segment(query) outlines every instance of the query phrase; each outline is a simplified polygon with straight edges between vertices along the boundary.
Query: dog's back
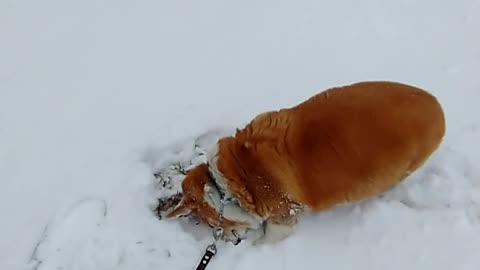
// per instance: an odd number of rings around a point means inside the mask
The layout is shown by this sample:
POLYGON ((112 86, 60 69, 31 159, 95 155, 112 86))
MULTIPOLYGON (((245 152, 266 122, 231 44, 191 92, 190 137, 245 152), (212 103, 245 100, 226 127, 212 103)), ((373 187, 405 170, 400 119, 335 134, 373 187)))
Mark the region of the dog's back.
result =
POLYGON ((298 199, 317 210, 327 209, 338 203, 355 201, 366 198, 384 191, 404 178, 421 166, 439 145, 444 135, 445 125, 443 112, 435 97, 420 89, 402 84, 385 82, 357 83, 350 86, 328 90, 306 101, 295 108, 288 132, 289 139, 285 141, 286 147, 298 178, 293 181, 285 178, 284 185, 294 184, 301 192, 298 199))
POLYGON ((287 192, 288 198, 317 210, 327 209, 344 202, 351 202, 370 197, 386 190, 422 165, 438 146, 444 136, 445 128, 443 112, 435 97, 420 89, 403 84, 387 82, 366 82, 325 91, 292 108, 260 115, 242 130, 238 131, 236 137, 224 142, 226 150, 221 154, 220 165, 226 177, 232 179, 233 187, 237 186, 239 196, 248 191, 256 204, 248 207, 257 211, 263 208, 276 208, 282 216, 287 208, 274 206, 287 204, 280 200, 287 192), (232 155, 237 156, 230 162, 222 162, 232 155), (239 175, 238 171, 242 172, 247 175, 239 175))

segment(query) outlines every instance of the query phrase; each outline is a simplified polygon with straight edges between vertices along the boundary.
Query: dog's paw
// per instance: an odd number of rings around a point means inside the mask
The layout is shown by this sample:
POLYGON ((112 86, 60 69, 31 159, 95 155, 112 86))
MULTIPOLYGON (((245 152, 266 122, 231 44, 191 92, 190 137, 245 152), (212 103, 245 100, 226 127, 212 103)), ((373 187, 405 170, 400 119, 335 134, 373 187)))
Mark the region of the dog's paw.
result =
POLYGON ((248 229, 244 228, 240 229, 228 230, 224 231, 223 240, 226 242, 230 242, 235 245, 237 245, 241 243, 241 241, 247 238, 248 229))
POLYGON ((293 226, 291 225, 282 224, 278 224, 267 221, 264 226, 264 234, 259 238, 254 241, 253 245, 275 244, 283 240, 289 236, 293 233, 293 226))

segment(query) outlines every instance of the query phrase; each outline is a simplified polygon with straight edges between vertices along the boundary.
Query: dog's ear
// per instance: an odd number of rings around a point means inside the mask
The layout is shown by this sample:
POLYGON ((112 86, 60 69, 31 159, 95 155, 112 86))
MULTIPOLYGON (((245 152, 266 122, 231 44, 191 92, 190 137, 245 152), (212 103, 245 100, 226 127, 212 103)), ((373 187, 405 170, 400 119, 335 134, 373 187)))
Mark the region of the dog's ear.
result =
POLYGON ((190 170, 185 178, 182 183, 182 188, 181 199, 169 205, 172 205, 164 212, 166 212, 165 216, 168 218, 174 218, 189 215, 192 211, 197 210, 199 206, 203 201, 205 184, 208 180, 208 164, 201 164, 196 167, 190 170))
POLYGON ((169 218, 172 212, 184 205, 184 200, 183 193, 178 193, 168 197, 158 199, 158 204, 155 211, 156 211, 160 219, 167 218, 169 218))
POLYGON ((182 201, 175 207, 176 208, 165 216, 168 218, 177 218, 183 216, 189 215, 190 214, 192 210, 185 202, 186 201, 182 199, 182 201))

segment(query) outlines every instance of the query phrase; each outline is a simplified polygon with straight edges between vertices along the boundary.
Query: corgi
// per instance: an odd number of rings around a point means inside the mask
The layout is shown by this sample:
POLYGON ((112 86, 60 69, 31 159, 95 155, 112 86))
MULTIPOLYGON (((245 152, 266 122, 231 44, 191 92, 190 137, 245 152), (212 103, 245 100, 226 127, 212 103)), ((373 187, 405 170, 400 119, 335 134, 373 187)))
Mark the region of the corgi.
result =
POLYGON ((199 165, 188 172, 182 184, 181 198, 161 213, 162 217, 173 218, 191 214, 212 227, 221 226, 224 230, 223 240, 237 243, 245 237, 248 230, 262 228, 264 233, 256 243, 274 243, 289 236, 304 211, 318 212, 328 210, 342 204, 353 203, 376 196, 392 187, 420 168, 439 147, 445 134, 445 119, 441 105, 433 95, 416 87, 396 82, 370 81, 328 89, 293 107, 260 114, 242 129, 237 129, 234 135, 219 139, 207 162, 199 165))

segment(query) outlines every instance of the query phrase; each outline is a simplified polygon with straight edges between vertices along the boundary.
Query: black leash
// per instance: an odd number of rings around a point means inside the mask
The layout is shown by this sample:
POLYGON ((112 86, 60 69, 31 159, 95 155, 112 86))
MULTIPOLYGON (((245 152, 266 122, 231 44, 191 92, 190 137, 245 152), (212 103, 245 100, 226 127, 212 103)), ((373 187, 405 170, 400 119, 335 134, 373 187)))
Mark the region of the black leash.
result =
POLYGON ((196 270, 205 270, 208 264, 213 257, 214 256, 216 255, 217 249, 215 243, 210 245, 209 245, 206 250, 204 255, 203 256, 201 261, 197 267, 196 270))
POLYGON ((217 249, 216 245, 219 240, 223 237, 224 232, 222 226, 218 226, 213 230, 214 242, 207 247, 203 256, 199 264, 196 269, 197 270, 205 270, 211 259, 215 256, 217 252, 217 249))

